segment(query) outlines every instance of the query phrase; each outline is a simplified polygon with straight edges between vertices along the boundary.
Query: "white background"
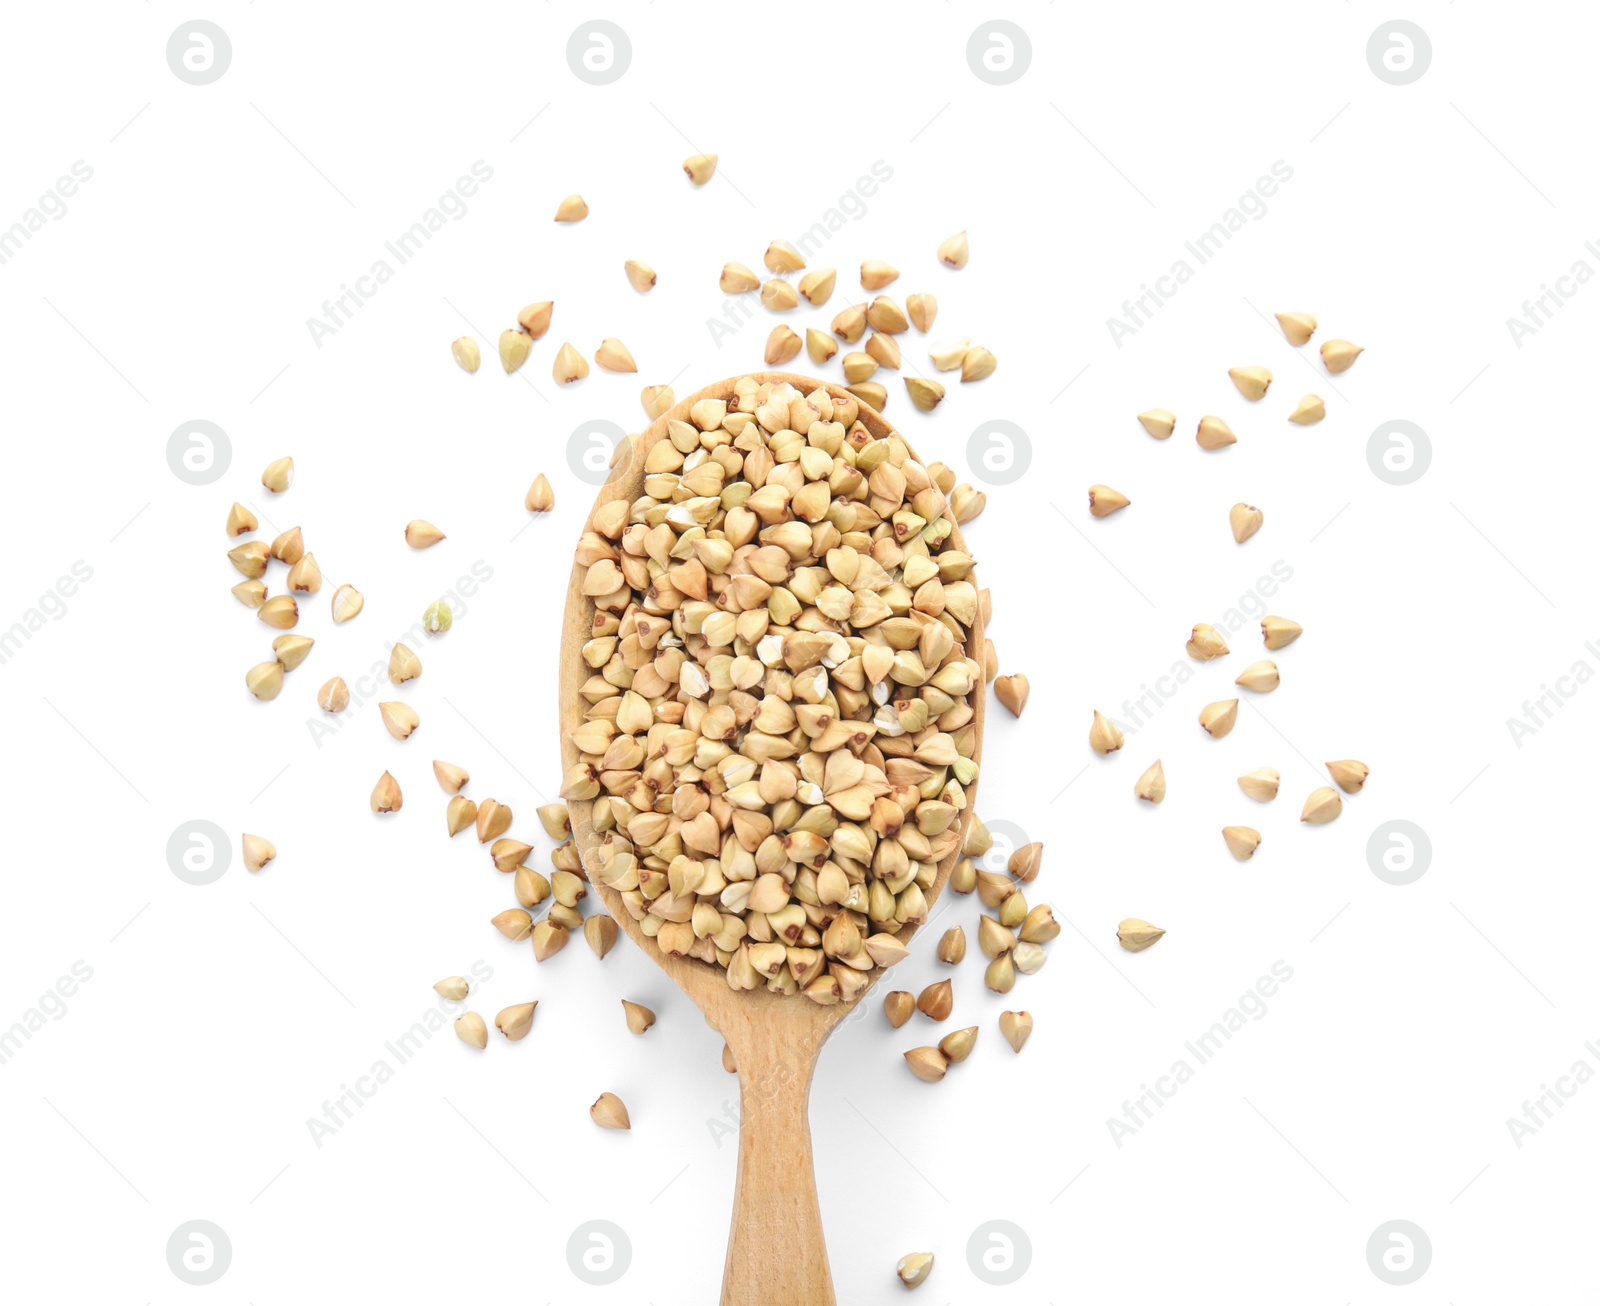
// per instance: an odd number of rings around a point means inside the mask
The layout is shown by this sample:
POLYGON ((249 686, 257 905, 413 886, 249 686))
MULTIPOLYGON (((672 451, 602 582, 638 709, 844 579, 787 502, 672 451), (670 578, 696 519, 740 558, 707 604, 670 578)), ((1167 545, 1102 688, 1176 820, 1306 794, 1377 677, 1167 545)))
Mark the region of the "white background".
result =
MULTIPOLYGON (((0 625, 20 621, 78 560, 93 576, 0 666, 9 755, 0 1030, 82 960, 94 974, 0 1066, 8 1138, 3 1278, 14 1301, 279 1303, 346 1300, 702 1303, 717 1296, 737 1149, 717 1122, 738 1094, 697 1011, 626 941, 602 964, 578 941, 542 967, 487 925, 511 891, 470 836, 448 842, 431 757, 461 762, 546 855, 532 809, 556 790, 556 621, 590 489, 567 465, 568 435, 590 418, 641 428, 641 384, 698 385, 760 366, 767 312, 717 344, 718 269, 819 222, 879 159, 894 172, 812 263, 841 269, 834 303, 786 319, 820 326, 851 299, 863 257, 904 269, 891 293, 936 292, 939 337, 969 334, 996 352, 1000 370, 919 415, 891 374, 888 410, 922 454, 969 475, 968 436, 994 418, 1029 432, 1033 466, 970 528, 1003 665, 1034 684, 1023 720, 992 709, 978 807, 1047 844, 1031 895, 1068 923, 1047 967, 1004 1000, 983 990, 977 948, 957 973, 954 1022, 888 1030, 875 991, 825 1052, 811 1098, 818 1181, 840 1300, 898 1301, 897 1257, 934 1251, 928 1301, 1488 1302, 1589 1300, 1600 1087, 1584 1086, 1519 1149, 1505 1122, 1581 1059, 1595 1069, 1591 730, 1600 690, 1584 687, 1519 748, 1505 722, 1579 660, 1600 668, 1591 568, 1595 290, 1583 287, 1519 349, 1505 323, 1600 237, 1589 145, 1594 19, 1574 6, 1413 5, 1433 62, 1410 86, 1380 81, 1365 51, 1388 6, 837 5, 347 7, 157 3, 9 10, 0 61, 6 139, 0 229, 19 219, 80 159, 94 176, 0 268, 7 564, 0 576, 0 625), (237 497, 273 532, 299 523, 328 581, 300 624, 318 645, 274 703, 254 703, 241 680, 273 635, 231 598, 223 519, 237 497), (307 1126, 434 1002, 434 979, 489 965, 473 1009, 540 1000, 530 1038, 476 1052, 443 1031, 319 1147, 307 1126), (493 570, 406 690, 423 727, 399 745, 368 704, 318 745, 314 689, 334 673, 354 682, 475 561, 493 570), (1260 650, 1252 618, 1219 664, 1183 658, 1189 626, 1222 620, 1278 562, 1293 570, 1266 606, 1305 624, 1275 695, 1246 703, 1231 737, 1210 742, 1194 718, 1260 650), (494 177, 338 334, 314 344, 306 323, 481 159, 494 177), (1280 959, 1294 978, 1136 1134, 1115 1145, 1107 1124, 1280 959), (1115 344, 1106 324, 1281 159, 1294 176, 1138 333, 1115 344), (1107 760, 1085 745, 1092 709, 1115 713, 1178 663, 1197 672, 1107 760), (168 35, 197 15, 227 30, 233 61, 211 86, 186 85, 167 66, 168 35), (588 86, 567 67, 568 34, 595 16, 624 26, 633 54, 620 81, 588 86), (232 1264, 212 1287, 186 1287, 166 1265, 168 1236, 194 1218, 226 1230, 232 1264), (611 1288, 588 1287, 567 1268, 568 1236, 592 1218, 626 1231, 632 1265, 611 1288), (1388 1287, 1367 1265, 1368 1236, 1394 1218, 1427 1231, 1432 1265, 1412 1287, 1388 1287), (1032 1263, 1013 1287, 987 1287, 968 1266, 967 1239, 994 1218, 1027 1231, 1032 1263), (1011 85, 986 85, 967 66, 968 36, 996 16, 1027 31, 1032 63, 1011 85), (1429 432, 1433 462, 1410 486, 1387 485, 1367 463, 1372 430, 1398 417, 1429 432), (202 888, 170 872, 166 840, 191 818, 228 831, 232 869, 202 888), (228 432, 228 472, 199 488, 168 470, 168 435, 196 417, 228 432), (1405 888, 1373 875, 1368 836, 1394 818, 1428 832, 1432 865, 1405 888), (1332 826, 1301 827, 1298 808, 1334 757, 1365 759, 1373 778, 1332 826), (642 370, 555 390, 548 367, 562 339, 591 355, 603 335, 625 339, 642 370), (898 1054, 969 1022, 982 1030, 975 1055, 938 1086, 914 1081, 898 1054), (548 297, 556 320, 520 377, 501 375, 493 341, 523 303, 548 297), (1367 346, 1352 372, 1327 379, 1314 344, 1337 335, 1367 346), (632 1133, 597 1131, 585 1109, 607 1088, 628 1102, 632 1133), (1324 324, 1310 348, 1293 350, 1266 319, 1308 309, 1324 324), (1170 930, 1150 952, 1122 953, 1112 934, 1132 914, 1170 930), (1233 777, 1263 764, 1284 774, 1277 803, 1252 805, 1233 777), (1254 362, 1279 377, 1264 403, 1246 404, 1225 373, 1254 362), (1038 1029, 1019 1058, 995 1029, 1002 1008, 1031 1009, 1038 1029), (1208 456, 1191 439, 1202 412, 1228 419, 1240 444, 1208 456), (385 767, 404 785, 404 812, 377 820, 366 795, 385 767), (1134 802, 1133 779, 1159 755, 1171 790, 1159 810, 1134 802), (1117 486, 1134 506, 1104 523, 1086 515, 1088 484, 1117 486), (1265 509, 1265 529, 1236 547, 1225 515, 1242 498, 1265 509), (237 855, 242 830, 272 837, 280 857, 252 876, 237 855), (368 596, 357 621, 333 628, 326 600, 346 580, 368 596), (1264 833, 1256 859, 1235 864, 1217 831, 1238 822, 1264 833), (692 146, 721 154, 719 177, 699 191, 678 170, 692 146), (973 256, 960 274, 936 266, 937 242, 967 227, 973 256), (1179 413, 1179 433, 1158 444, 1132 418, 1154 404, 1179 413), (269 500, 259 470, 283 453, 299 468, 292 491, 269 500), (526 528, 522 493, 544 471, 558 507, 526 528), (484 349, 476 377, 452 365, 448 342, 469 332, 484 349), (450 536, 420 555, 400 535, 420 515, 450 536), (621 275, 627 257, 654 265, 659 288, 640 298, 621 275), (660 1013, 642 1040, 623 1027, 620 996, 660 1013), (1329 418, 1304 430, 1283 419, 1312 390, 1329 418), (549 220, 572 190, 593 209, 576 227, 549 220)), ((930 930, 886 986, 916 990, 942 975, 930 930)), ((977 901, 950 899, 939 922, 976 925, 977 901)))

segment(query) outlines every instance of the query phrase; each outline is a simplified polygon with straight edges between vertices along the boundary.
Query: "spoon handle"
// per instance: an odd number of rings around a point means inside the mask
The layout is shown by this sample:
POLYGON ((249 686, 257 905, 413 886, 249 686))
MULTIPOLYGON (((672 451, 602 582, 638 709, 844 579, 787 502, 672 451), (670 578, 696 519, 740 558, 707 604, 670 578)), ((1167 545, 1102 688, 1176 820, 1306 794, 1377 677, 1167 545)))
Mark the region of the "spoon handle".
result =
POLYGON ((808 1114, 809 1089, 820 1044, 772 1036, 778 1032, 758 1023, 746 1028, 749 1036, 734 1043, 741 1088, 740 1139, 735 1201, 721 1297, 721 1306, 835 1306, 836 1301, 827 1258, 814 1174, 808 1114))

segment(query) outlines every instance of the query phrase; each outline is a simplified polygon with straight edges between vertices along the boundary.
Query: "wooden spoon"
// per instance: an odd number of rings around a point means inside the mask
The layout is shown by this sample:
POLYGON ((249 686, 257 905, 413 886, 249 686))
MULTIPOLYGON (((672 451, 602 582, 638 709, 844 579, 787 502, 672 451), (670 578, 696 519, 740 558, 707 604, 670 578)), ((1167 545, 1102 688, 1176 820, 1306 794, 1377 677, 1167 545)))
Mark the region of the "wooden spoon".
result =
MULTIPOLYGON (((617 891, 597 883, 591 886, 625 933, 693 1000, 728 1043, 737 1065, 741 1092, 740 1145, 733 1217, 724 1273, 721 1306, 835 1306, 816 1189, 808 1117, 808 1096, 816 1061, 825 1040, 856 1004, 818 1005, 801 995, 783 996, 763 990, 735 991, 720 966, 664 954, 629 915, 617 891)), ((580 689, 591 673, 579 654, 592 628, 594 605, 581 591, 585 568, 574 565, 565 612, 560 675, 560 725, 563 772, 581 760, 571 735, 585 718, 580 689)), ((687 421, 691 405, 705 398, 733 401, 735 378, 725 379, 684 400, 633 441, 593 507, 618 499, 634 500, 642 494, 644 461, 651 446, 665 436, 669 419, 687 421)), ((592 801, 568 802, 574 839, 585 864, 602 837, 592 826, 592 801)), ((938 867, 935 883, 926 896, 931 909, 958 858, 974 808, 970 802, 960 818, 962 839, 938 867)), ((841 399, 843 388, 785 372, 751 373, 760 382, 788 382, 804 394, 820 388, 841 399)), ((974 688, 975 761, 980 760, 986 685, 974 688)), ((880 414, 862 404, 859 420, 878 438, 895 430, 880 414)), ((983 633, 981 613, 971 627, 966 653, 982 662, 983 633)), ((950 535, 949 547, 965 550, 958 527, 950 535)), ((896 937, 906 942, 916 930, 908 927, 896 937)))

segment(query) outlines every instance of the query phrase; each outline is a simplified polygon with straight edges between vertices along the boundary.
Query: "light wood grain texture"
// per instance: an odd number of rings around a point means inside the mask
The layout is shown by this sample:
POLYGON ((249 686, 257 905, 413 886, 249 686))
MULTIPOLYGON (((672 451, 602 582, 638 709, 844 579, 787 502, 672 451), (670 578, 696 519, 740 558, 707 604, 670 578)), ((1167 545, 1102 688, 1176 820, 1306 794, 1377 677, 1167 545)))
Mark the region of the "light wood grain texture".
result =
MULTIPOLYGON (((722 1306, 834 1306, 837 1300, 830 1275, 816 1190, 807 1110, 810 1085, 821 1046, 854 1005, 819 1006, 802 996, 783 997, 761 989, 743 992, 730 989, 724 969, 692 959, 667 957, 628 914, 615 890, 595 883, 592 887, 624 932, 694 1001, 729 1044, 737 1063, 741 1093, 740 1148, 733 1217, 724 1274, 722 1306)), ((580 759, 570 735, 582 722, 585 705, 578 691, 591 672, 579 654, 593 624, 594 606, 580 591, 585 569, 574 565, 564 617, 559 712, 563 773, 580 759)), ((594 507, 619 498, 631 501, 641 495, 645 455, 673 419, 687 421, 691 404, 706 398, 733 400, 735 378, 728 378, 687 398, 633 441, 612 477, 599 492, 594 507)), ((592 827, 592 802, 569 802, 573 837, 585 859, 602 839, 592 827)), ((805 394, 823 386, 832 396, 846 397, 843 388, 791 373, 751 372, 760 381, 787 381, 805 394)), ((986 685, 974 689, 975 761, 981 758, 986 685)), ((881 415, 863 404, 859 418, 874 436, 884 436, 894 429, 881 415)), ((960 846, 942 861, 927 902, 935 903, 959 854, 960 846)), ((966 652, 981 661, 983 638, 981 615, 971 629, 966 652)), ((965 549, 959 528, 953 530, 948 547, 965 549)), ((963 839, 974 808, 970 802, 961 819, 963 839)), ((907 942, 915 931, 907 928, 897 937, 907 942)))

